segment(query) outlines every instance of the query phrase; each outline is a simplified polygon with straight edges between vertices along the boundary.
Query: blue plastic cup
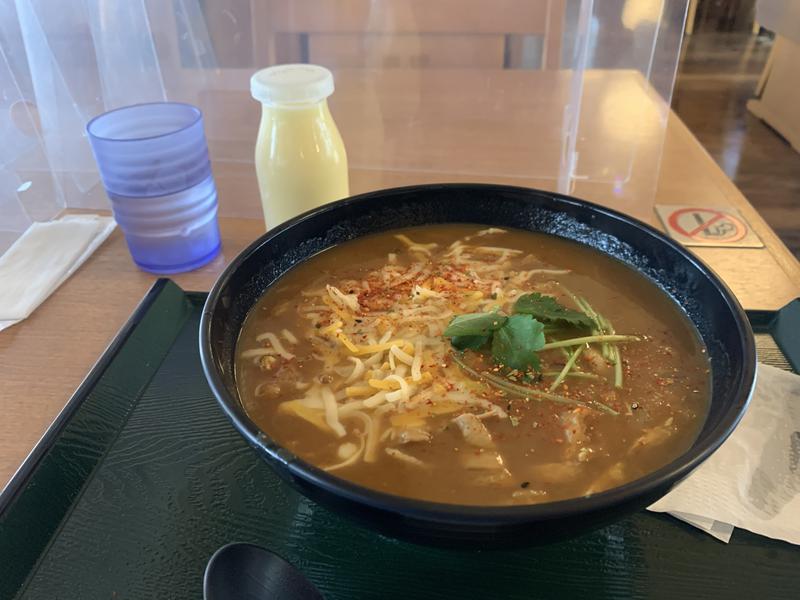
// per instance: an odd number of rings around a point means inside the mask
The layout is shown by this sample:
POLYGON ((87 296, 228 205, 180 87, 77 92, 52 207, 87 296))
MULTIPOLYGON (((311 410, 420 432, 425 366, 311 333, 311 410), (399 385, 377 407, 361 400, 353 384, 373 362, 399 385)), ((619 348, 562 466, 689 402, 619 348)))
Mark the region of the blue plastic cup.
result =
POLYGON ((219 253, 221 245, 217 219, 217 195, 210 164, 201 111, 192 105, 180 103, 151 103, 128 106, 108 112, 91 119, 86 128, 103 183, 111 203, 115 219, 123 232, 132 258, 141 269, 158 274, 178 273, 195 269, 209 262, 219 253))

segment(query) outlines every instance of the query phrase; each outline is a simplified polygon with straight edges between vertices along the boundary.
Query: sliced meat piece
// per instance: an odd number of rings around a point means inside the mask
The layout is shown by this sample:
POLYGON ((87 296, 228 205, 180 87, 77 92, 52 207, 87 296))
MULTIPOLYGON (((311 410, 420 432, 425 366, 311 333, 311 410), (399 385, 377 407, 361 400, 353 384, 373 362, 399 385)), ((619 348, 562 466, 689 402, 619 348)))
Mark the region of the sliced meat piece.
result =
POLYGON ((624 465, 621 461, 612 465, 587 488, 585 495, 589 495, 607 490, 617 486, 624 480, 624 465))
POLYGON ((453 419, 461 431, 466 442, 482 450, 477 452, 467 452, 462 455, 462 461, 466 469, 476 472, 473 478, 473 482, 478 485, 491 485, 503 483, 512 478, 510 471, 505 467, 503 457, 494 449, 495 445, 487 428, 477 416, 471 413, 465 413, 453 419))
POLYGON ((465 468, 474 473, 472 481, 478 485, 488 485, 501 483, 511 479, 511 474, 509 470, 505 468, 503 458, 497 451, 491 450, 477 452, 469 452, 462 455, 462 462, 465 468))
POLYGON ((504 468, 504 462, 501 455, 497 452, 493 451, 489 451, 477 453, 471 451, 462 455, 462 463, 468 470, 496 470, 504 468))
POLYGON ((629 451, 629 455, 647 446, 650 447, 656 446, 667 440, 673 434, 672 425, 673 419, 670 417, 664 424, 653 427, 647 430, 638 438, 634 442, 629 451))
POLYGON ((515 490, 511 495, 513 504, 527 504, 545 501, 547 494, 546 490, 532 489, 524 489, 522 490, 515 490))
POLYGON ((584 421, 587 409, 579 407, 562 414, 560 418, 565 430, 565 437, 570 444, 582 444, 587 441, 586 425, 584 421))
POLYGON ((503 483, 511 479, 511 474, 509 470, 505 468, 493 471, 488 471, 475 476, 473 482, 478 485, 491 485, 503 483))
POLYGON ((528 470, 529 475, 532 483, 536 482, 555 483, 562 483, 572 481, 580 476, 582 469, 582 465, 575 462, 559 462, 555 463, 545 463, 532 466, 528 470))
POLYGON ((593 348, 587 347, 583 352, 580 358, 588 367, 590 371, 602 376, 606 376, 611 372, 612 366, 603 358, 602 354, 593 348))
POLYGON ((585 419, 589 410, 583 407, 579 407, 565 412, 560 416, 560 420, 564 428, 564 433, 567 443, 564 450, 564 457, 565 461, 572 461, 577 458, 584 445, 588 443, 589 439, 585 419))
POLYGON ((587 446, 583 446, 578 450, 577 455, 577 460, 582 463, 588 461, 591 457, 594 450, 587 446))
POLYGON ((395 428, 392 432, 392 439, 401 444, 406 444, 412 442, 426 442, 431 440, 431 434, 427 429, 416 427, 408 427, 406 428, 395 428))
POLYGON ((480 448, 488 449, 494 447, 494 443, 488 430, 481 420, 475 415, 471 413, 465 413, 460 415, 452 420, 459 428, 466 442, 471 445, 480 448))
POLYGON ((410 455, 398 449, 394 448, 385 448, 385 452, 390 456, 396 459, 409 464, 419 467, 426 467, 427 465, 422 461, 417 458, 410 455))

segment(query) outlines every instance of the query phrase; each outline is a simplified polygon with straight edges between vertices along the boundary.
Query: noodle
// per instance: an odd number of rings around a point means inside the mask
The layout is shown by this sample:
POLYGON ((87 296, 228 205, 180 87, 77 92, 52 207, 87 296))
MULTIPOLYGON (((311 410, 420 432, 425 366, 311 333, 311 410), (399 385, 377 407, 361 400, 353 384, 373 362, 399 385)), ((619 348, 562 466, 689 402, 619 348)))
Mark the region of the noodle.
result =
POLYGON ((360 358, 351 356, 346 358, 355 364, 352 371, 345 381, 345 385, 351 383, 362 377, 362 376, 366 369, 364 362, 360 358))
POLYGON ((298 339, 296 337, 292 332, 287 329, 282 329, 281 334, 288 342, 292 344, 296 344, 298 343, 298 339))
POLYGON ((321 392, 325 410, 325 421, 338 437, 343 437, 346 435, 346 431, 340 422, 338 416, 338 407, 334 395, 328 387, 322 387, 321 392))
POLYGON ((271 345, 278 354, 285 359, 290 360, 294 358, 294 355, 288 352, 274 333, 270 332, 266 332, 256 337, 256 342, 261 342, 265 340, 269 341, 271 345))
POLYGON ((419 340, 417 340, 415 346, 415 350, 413 359, 411 365, 411 374, 413 381, 417 382, 422 379, 421 369, 422 363, 422 342, 419 340))

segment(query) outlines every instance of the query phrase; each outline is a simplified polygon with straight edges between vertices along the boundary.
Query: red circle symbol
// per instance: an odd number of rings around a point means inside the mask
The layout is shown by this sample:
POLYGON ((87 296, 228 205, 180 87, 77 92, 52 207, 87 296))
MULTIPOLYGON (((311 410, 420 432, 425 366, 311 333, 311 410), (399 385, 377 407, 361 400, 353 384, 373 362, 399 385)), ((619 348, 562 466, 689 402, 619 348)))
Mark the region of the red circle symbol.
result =
POLYGON ((699 241, 732 242, 741 240, 747 233, 747 226, 739 219, 732 215, 719 210, 704 208, 682 208, 669 215, 668 221, 671 228, 683 236, 699 241))

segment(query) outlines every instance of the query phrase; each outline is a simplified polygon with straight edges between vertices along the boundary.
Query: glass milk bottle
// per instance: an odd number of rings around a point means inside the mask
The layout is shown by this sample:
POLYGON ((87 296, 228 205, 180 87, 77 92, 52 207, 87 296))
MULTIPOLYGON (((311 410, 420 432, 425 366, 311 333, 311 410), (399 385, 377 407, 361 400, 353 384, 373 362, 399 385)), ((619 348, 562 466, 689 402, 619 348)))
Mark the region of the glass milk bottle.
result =
POLYGON ((335 91, 332 73, 324 67, 306 64, 289 64, 270 67, 256 72, 251 79, 251 95, 262 104, 262 116, 255 151, 255 163, 266 227, 273 227, 303 212, 326 203, 349 195, 347 158, 341 137, 327 105, 327 98, 335 91))

